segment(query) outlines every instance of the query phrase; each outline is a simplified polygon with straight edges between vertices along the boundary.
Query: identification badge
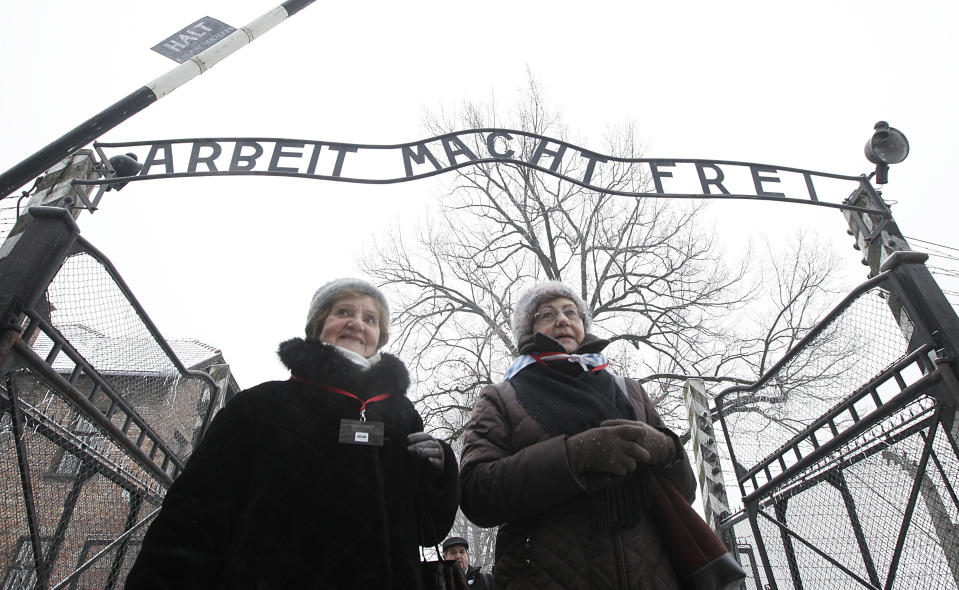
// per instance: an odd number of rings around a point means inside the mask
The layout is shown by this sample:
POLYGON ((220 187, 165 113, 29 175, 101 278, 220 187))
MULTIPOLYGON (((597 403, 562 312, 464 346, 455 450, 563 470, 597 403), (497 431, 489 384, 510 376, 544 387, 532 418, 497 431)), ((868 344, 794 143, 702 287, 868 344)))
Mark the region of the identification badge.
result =
POLYGON ((384 442, 384 423, 375 421, 365 421, 342 419, 340 423, 339 436, 339 442, 345 444, 355 444, 373 446, 383 446, 384 442))

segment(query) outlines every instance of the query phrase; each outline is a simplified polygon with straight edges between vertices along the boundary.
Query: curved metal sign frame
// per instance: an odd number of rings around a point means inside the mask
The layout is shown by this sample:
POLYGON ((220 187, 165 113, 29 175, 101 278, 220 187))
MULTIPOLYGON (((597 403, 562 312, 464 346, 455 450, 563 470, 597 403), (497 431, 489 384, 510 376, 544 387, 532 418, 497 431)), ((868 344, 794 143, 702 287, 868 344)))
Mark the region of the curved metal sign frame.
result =
POLYGON ((847 195, 868 180, 863 175, 853 176, 747 162, 696 159, 626 158, 604 155, 561 140, 513 129, 484 128, 448 133, 409 143, 383 145, 272 138, 199 138, 94 144, 106 170, 106 177, 96 180, 77 180, 74 185, 99 185, 100 189, 92 200, 80 195, 85 204, 93 210, 109 186, 152 179, 209 176, 283 176, 365 184, 391 184, 427 178, 469 166, 488 164, 508 164, 536 170, 585 188, 602 193, 632 197, 688 199, 741 199, 800 203, 888 216, 888 212, 820 199, 823 184, 856 183, 844 191, 847 195), (133 153, 143 165, 137 176, 116 176, 108 158, 123 153, 133 153), (605 184, 614 173, 618 180, 630 176, 640 179, 634 191, 605 184), (653 191, 641 190, 652 185, 653 191))

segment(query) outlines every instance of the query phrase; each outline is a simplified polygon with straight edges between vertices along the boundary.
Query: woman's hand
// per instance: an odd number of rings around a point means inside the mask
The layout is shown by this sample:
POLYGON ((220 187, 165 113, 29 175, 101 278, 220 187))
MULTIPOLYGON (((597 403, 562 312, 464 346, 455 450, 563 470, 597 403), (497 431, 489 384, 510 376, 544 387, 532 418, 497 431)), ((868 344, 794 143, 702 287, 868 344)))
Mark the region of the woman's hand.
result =
POLYGON ((672 438, 644 422, 621 419, 611 419, 601 423, 601 427, 627 425, 638 430, 636 441, 646 456, 641 458, 643 462, 655 466, 664 465, 672 461, 676 456, 676 448, 672 438))
POLYGON ((675 454, 675 448, 671 438, 643 422, 621 419, 605 420, 600 426, 569 437, 566 441, 567 459, 571 469, 577 475, 588 471, 609 473, 620 476, 636 470, 640 465, 645 464, 656 466, 665 464, 672 460, 675 454))
POLYGON ((407 440, 408 444, 407 451, 411 454, 415 456, 426 460, 429 469, 434 476, 443 472, 444 468, 444 451, 442 445, 432 436, 424 432, 419 432, 408 435, 407 440))

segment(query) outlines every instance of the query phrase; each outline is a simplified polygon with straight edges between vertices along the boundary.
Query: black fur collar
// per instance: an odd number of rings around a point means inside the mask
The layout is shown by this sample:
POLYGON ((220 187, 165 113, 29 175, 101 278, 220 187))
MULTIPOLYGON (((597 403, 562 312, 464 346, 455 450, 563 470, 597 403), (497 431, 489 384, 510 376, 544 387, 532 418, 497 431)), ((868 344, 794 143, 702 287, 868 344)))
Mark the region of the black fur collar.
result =
POLYGON ((405 396, 410 383, 409 374, 404 364, 396 357, 387 353, 381 353, 381 360, 368 370, 364 371, 329 344, 314 340, 305 340, 301 338, 294 338, 280 344, 278 352, 281 361, 296 376, 318 384, 324 384, 344 389, 361 397, 374 393, 388 392, 392 394, 405 396))

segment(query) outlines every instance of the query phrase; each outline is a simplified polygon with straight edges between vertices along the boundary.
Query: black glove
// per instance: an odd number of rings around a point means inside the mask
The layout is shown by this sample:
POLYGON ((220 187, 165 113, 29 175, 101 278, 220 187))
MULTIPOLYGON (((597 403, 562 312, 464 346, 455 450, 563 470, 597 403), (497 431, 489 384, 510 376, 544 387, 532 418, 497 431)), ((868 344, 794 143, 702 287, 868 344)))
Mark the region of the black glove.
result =
POLYGON ((443 472, 445 459, 445 455, 442 445, 434 438, 430 435, 424 432, 419 432, 408 435, 407 440, 408 444, 407 451, 411 454, 425 460, 431 473, 435 476, 443 472))
POLYGON ((569 437, 566 442, 567 457, 571 470, 577 475, 588 471, 609 473, 620 476, 635 470, 640 464, 661 465, 670 461, 674 454, 672 439, 645 423, 627 420, 607 420, 600 426, 569 437))

